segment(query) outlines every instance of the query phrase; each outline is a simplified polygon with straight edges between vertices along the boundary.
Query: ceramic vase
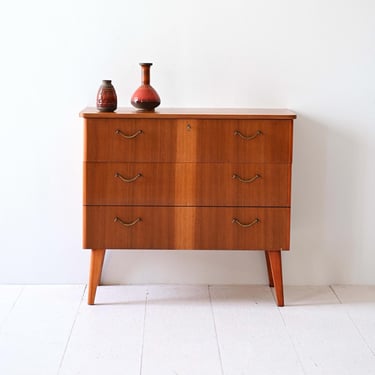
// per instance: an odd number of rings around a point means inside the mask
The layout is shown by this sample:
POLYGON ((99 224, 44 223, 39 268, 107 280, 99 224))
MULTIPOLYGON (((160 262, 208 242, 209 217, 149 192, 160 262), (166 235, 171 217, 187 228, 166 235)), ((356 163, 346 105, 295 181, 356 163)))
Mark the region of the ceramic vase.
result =
POLYGON ((131 104, 139 110, 146 111, 152 111, 161 103, 160 98, 158 94, 154 88, 150 84, 150 68, 152 65, 152 63, 140 63, 141 69, 141 85, 134 93, 131 98, 131 104))
POLYGON ((115 89, 111 82, 111 80, 103 80, 97 94, 96 104, 98 111, 103 112, 112 112, 116 110, 117 108, 117 97, 115 89))

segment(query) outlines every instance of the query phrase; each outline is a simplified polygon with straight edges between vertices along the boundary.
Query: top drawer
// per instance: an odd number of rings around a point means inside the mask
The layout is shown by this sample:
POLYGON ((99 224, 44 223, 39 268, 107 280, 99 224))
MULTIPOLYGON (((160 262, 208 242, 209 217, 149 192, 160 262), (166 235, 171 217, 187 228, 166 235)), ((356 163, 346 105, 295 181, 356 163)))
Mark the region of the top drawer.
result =
POLYGON ((269 163, 290 163, 292 159, 292 142, 293 124, 292 120, 257 120, 213 119, 106 119, 91 118, 85 120, 85 151, 84 160, 89 161, 146 162, 246 162, 269 163))

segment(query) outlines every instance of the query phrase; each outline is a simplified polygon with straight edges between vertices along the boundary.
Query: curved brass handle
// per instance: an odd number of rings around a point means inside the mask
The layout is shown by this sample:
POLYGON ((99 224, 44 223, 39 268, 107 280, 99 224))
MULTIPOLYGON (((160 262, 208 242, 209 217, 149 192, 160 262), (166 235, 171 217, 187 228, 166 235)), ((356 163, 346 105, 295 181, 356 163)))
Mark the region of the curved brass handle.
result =
POLYGON ((247 179, 242 178, 242 177, 237 174, 233 174, 232 177, 233 179, 237 179, 241 182, 246 183, 251 183, 258 179, 262 177, 261 175, 257 174, 251 178, 247 179))
POLYGON ((121 175, 120 173, 116 172, 114 176, 114 177, 118 178, 122 181, 128 183, 134 182, 135 181, 139 178, 143 176, 141 175, 143 174, 139 173, 135 176, 132 178, 127 178, 121 175))
POLYGON ((245 224, 245 223, 240 222, 237 218, 233 218, 232 221, 232 223, 237 224, 242 227, 247 228, 252 226, 260 222, 260 219, 258 218, 254 219, 252 222, 248 223, 245 224))
POLYGON ((126 139, 131 139, 135 138, 139 135, 145 133, 141 130, 139 130, 133 134, 129 135, 125 134, 125 133, 118 129, 115 132, 116 135, 120 135, 122 137, 126 139))
POLYGON ((114 219, 114 222, 118 222, 122 225, 126 227, 130 227, 133 226, 139 222, 143 220, 139 217, 137 218, 133 221, 129 223, 125 222, 120 218, 116 216, 114 219))
POLYGON ((243 134, 238 130, 235 130, 234 133, 235 136, 239 136, 241 138, 245 140, 252 140, 263 134, 260 130, 257 130, 255 134, 248 136, 247 136, 243 134))

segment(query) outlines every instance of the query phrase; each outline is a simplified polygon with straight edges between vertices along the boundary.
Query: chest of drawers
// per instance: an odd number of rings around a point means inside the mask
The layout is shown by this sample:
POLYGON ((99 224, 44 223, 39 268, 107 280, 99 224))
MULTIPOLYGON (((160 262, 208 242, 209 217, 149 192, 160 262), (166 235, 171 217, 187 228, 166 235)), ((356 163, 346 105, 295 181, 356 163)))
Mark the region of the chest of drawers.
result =
POLYGON ((93 108, 87 108, 80 113, 84 120, 83 235, 83 247, 91 250, 88 303, 93 304, 100 279, 106 249, 237 250, 264 250, 270 285, 275 287, 276 300, 279 307, 284 305, 281 259, 281 251, 289 249, 290 235, 290 207, 292 148, 294 113, 287 110, 215 109, 206 110, 182 109, 165 109, 154 112, 136 112, 130 109, 120 109, 115 113, 99 113, 93 108))

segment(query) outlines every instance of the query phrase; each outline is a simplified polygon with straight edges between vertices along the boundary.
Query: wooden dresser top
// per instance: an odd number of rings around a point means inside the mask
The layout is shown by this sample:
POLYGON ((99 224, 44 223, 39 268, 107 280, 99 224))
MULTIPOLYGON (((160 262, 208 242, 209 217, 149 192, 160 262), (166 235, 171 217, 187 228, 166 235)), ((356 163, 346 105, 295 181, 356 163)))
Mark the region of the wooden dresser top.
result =
POLYGON ((174 118, 178 119, 189 118, 203 118, 212 119, 219 118, 234 119, 238 118, 243 119, 293 119, 297 118, 295 113, 287 109, 263 109, 241 108, 161 108, 151 112, 144 112, 129 108, 119 108, 114 112, 100 112, 94 107, 88 107, 80 112, 80 116, 84 118, 151 118, 155 119, 164 118, 174 118))

